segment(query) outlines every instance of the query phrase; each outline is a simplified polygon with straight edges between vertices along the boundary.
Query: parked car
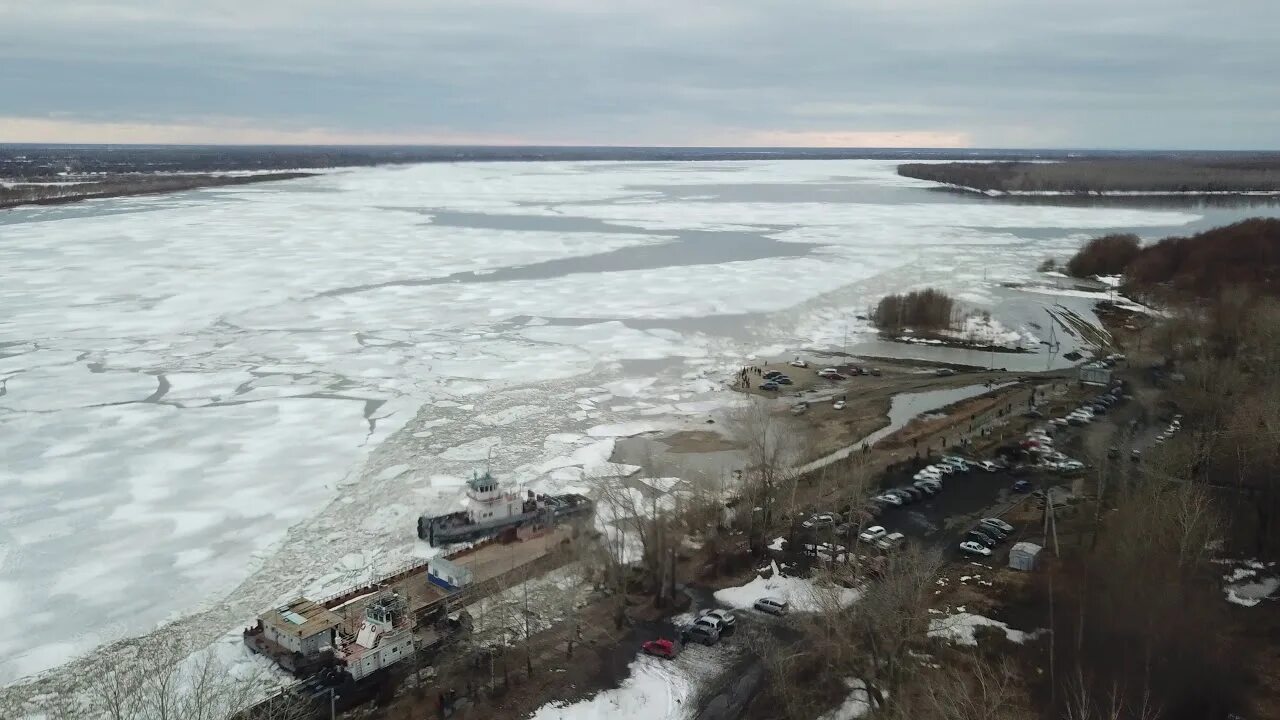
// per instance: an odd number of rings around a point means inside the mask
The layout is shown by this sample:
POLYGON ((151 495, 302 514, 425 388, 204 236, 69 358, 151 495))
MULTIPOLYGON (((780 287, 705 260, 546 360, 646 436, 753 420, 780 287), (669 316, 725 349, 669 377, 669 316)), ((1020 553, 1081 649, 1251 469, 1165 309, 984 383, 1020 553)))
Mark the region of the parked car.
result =
POLYGON ((919 501, 925 498, 925 493, 921 490, 913 485, 911 486, 904 486, 896 489, 898 492, 905 493, 911 497, 913 501, 919 501))
POLYGON ((646 654, 669 659, 673 658, 679 653, 679 646, 671 640, 663 638, 647 641, 642 644, 642 649, 646 654))
POLYGON ((941 490, 941 484, 935 481, 927 480, 919 480, 912 485, 929 495, 933 495, 937 493, 941 490))
POLYGON ((808 403, 802 401, 792 406, 790 411, 794 415, 800 415, 806 413, 809 408, 808 403))
POLYGON ((995 539, 985 534, 973 531, 966 533, 964 540, 972 542, 988 547, 993 547, 998 543, 995 539))
POLYGON ((985 525, 997 528, 1007 534, 1013 532, 1014 528, 1011 524, 997 518, 987 517, 989 518, 984 518, 979 521, 979 525, 985 525))
POLYGON ((760 387, 761 390, 768 391, 779 391, 779 385, 774 382, 764 382, 760 387))
POLYGON ((941 368, 935 371, 935 375, 940 377, 951 376, 956 375, 955 370, 948 368, 941 368))
POLYGON ((958 468, 954 466, 943 463, 939 463, 930 467, 934 467, 944 475, 949 475, 958 472, 958 468))
POLYGON ((1012 534, 1008 533, 997 527, 979 523, 971 530, 986 536, 997 543, 1003 542, 1012 534))
POLYGON ((992 553, 991 549, 982 544, 970 541, 964 541, 959 544, 960 550, 964 553, 972 555, 983 556, 990 556, 992 553))
POLYGON ((774 370, 763 373, 762 377, 766 379, 770 379, 778 377, 784 375, 781 371, 774 370))
POLYGON ((908 493, 904 492, 901 489, 895 488, 885 492, 884 494, 889 496, 901 498, 903 504, 909 504, 917 500, 914 496, 908 493))
POLYGON ((887 535, 887 530, 881 526, 871 526, 858 535, 858 539, 863 542, 872 543, 879 540, 887 535))
POLYGON ((883 537, 875 543, 877 547, 883 550, 892 550, 902 545, 905 541, 905 535, 900 532, 894 532, 883 537))
POLYGON ((834 401, 832 406, 834 410, 838 410, 837 411, 845 409, 847 405, 845 400, 841 400, 834 401))
POLYGON ((838 369, 833 367, 820 369, 817 373, 818 376, 826 378, 837 379, 841 377, 838 369))
POLYGON ((1059 418, 1055 418, 1050 421, 1052 424, 1060 427, 1069 425, 1069 420, 1063 416, 1059 418))
POLYGON ((904 500, 896 495, 891 495, 888 492, 872 498, 873 500, 887 503, 893 506, 900 506, 904 504, 904 500))
POLYGON ((800 358, 796 356, 789 364, 794 367, 803 368, 807 368, 808 366, 807 362, 800 358))
POLYGON ((1026 480, 1017 480, 1012 486, 1012 491, 1022 493, 1030 492, 1032 488, 1032 484, 1026 480))
POLYGON ((720 634, 716 629, 705 624, 700 625, 695 623, 681 628, 681 636, 684 643, 695 642, 709 646, 715 645, 720 640, 720 634))
POLYGON ((782 615, 786 614, 789 608, 787 601, 774 597, 765 597, 757 600, 753 605, 756 610, 775 615, 782 615))
POLYGON ((837 519, 835 515, 830 513, 821 513, 812 516, 802 522, 803 527, 809 529, 817 529, 833 527, 837 523, 837 519))
POLYGON ((956 456, 944 456, 940 459, 942 463, 951 465, 958 468, 961 471, 967 470, 969 463, 963 458, 956 456))
POLYGON ((783 385, 792 385, 793 383, 792 379, 785 375, 781 375, 773 379, 776 384, 783 385))
POLYGON ((870 375, 878 377, 882 375, 880 368, 870 368, 868 371, 870 375))
POLYGON ((977 467, 985 472, 992 473, 997 471, 1000 469, 998 465, 992 461, 988 460, 977 462, 977 467))
POLYGON ((707 617, 714 617, 720 621, 721 625, 725 628, 731 628, 736 626, 736 616, 727 610, 721 609, 712 609, 704 612, 703 615, 707 617))
POLYGON ((693 620, 693 627, 705 627, 713 630, 718 633, 723 633, 724 625, 718 617, 704 614, 693 620))

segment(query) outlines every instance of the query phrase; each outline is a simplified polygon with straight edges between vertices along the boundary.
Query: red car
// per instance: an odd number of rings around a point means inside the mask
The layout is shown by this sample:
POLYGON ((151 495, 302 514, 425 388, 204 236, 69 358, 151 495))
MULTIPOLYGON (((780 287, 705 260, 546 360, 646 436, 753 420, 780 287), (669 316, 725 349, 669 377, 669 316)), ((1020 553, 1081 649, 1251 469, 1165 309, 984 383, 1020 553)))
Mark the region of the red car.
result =
POLYGON ((675 657, 678 653, 678 646, 673 641, 666 639, 658 639, 644 642, 642 646, 643 651, 648 654, 669 659, 675 657))

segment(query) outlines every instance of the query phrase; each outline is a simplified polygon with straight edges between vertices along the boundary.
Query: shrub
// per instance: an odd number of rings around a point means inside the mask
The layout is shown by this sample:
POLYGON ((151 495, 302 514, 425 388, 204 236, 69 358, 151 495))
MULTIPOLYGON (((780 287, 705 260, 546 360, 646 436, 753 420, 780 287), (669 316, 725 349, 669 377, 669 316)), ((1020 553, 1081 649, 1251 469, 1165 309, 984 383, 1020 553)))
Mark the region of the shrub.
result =
POLYGON ((880 330, 895 331, 907 328, 922 330, 936 330, 949 328, 953 323, 953 313, 955 309, 955 301, 943 292, 932 288, 915 291, 904 294, 892 294, 881 299, 872 315, 872 320, 880 330))

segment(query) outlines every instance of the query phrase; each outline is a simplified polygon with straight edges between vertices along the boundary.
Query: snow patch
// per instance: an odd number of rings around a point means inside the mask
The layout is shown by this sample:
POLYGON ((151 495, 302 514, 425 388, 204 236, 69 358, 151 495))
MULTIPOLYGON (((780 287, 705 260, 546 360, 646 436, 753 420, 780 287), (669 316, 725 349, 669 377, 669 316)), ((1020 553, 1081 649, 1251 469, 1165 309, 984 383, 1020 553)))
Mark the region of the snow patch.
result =
POLYGON ((992 627, 1003 631, 1009 641, 1020 644, 1038 633, 1029 633, 1011 628, 1005 623, 973 613, 964 612, 962 606, 959 612, 945 617, 931 620, 927 633, 928 637, 940 638, 960 645, 977 646, 976 630, 980 627, 992 627))
POLYGON ((717 590, 714 594, 717 601, 727 606, 738 609, 751 609, 757 600, 766 597, 776 597, 786 600, 793 612, 814 612, 833 606, 847 607, 859 599, 862 593, 856 589, 819 585, 807 579, 783 576, 775 561, 771 566, 772 576, 767 578, 760 574, 745 585, 717 590))
POLYGON ((675 720, 688 717, 693 709, 691 702, 695 688, 694 683, 679 670, 676 663, 646 656, 639 658, 630 665, 631 674, 617 689, 605 690, 591 698, 571 704, 553 703, 539 708, 532 716, 531 720, 612 720, 618 718, 643 718, 647 720, 675 720))

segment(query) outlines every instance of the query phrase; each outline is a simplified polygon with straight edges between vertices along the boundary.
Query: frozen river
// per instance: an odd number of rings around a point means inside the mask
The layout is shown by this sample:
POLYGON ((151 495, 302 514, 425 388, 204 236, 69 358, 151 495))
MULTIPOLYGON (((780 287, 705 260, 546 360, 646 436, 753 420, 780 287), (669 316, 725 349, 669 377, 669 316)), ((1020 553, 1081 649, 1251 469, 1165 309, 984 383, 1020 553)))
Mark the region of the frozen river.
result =
MULTIPOLYGON (((1009 290, 1007 283, 1034 282, 1039 259, 1066 254, 1093 234, 1119 229, 1158 235, 1206 223, 1200 211, 1009 204, 932 192, 879 161, 781 161, 730 163, 499 163, 443 164, 338 171, 301 181, 0 213, 0 494, 0 685, 55 668, 110 642, 158 631, 196 648, 225 637, 264 607, 302 591, 324 593, 428 553, 412 534, 415 514, 455 504, 462 480, 492 453, 494 471, 542 490, 581 485, 605 463, 615 435, 702 419, 721 400, 721 380, 746 357, 836 346, 875 349, 878 341, 856 317, 885 292, 930 284, 951 289, 970 306, 991 308, 1008 329, 1036 336, 1034 320, 1060 297, 1009 290)), ((893 351, 928 356, 932 349, 895 345, 893 351)), ((1034 367, 1045 357, 1007 355, 1034 367)))

